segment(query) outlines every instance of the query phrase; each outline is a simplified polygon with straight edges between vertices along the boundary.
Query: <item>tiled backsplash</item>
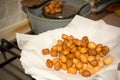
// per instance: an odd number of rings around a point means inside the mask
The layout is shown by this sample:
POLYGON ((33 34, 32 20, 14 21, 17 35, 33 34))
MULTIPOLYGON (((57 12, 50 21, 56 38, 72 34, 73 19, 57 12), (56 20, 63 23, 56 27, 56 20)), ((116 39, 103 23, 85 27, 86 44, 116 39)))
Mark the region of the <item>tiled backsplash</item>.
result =
POLYGON ((18 22, 20 22, 20 21, 25 19, 26 18, 26 14, 24 12, 21 7, 22 7, 21 1, 23 0, 0 0, 0 30, 5 28, 18 22))

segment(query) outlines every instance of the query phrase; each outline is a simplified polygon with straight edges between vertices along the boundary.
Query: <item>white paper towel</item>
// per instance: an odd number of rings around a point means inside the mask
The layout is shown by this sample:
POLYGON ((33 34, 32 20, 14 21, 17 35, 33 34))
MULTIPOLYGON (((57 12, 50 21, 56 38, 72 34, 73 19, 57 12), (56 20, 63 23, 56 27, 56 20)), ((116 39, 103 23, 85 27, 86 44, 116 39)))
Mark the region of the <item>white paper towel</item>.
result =
MULTIPOLYGON (((67 72, 62 70, 58 71, 56 71, 53 69, 47 68, 45 64, 45 63, 48 58, 51 59, 53 58, 49 55, 43 55, 41 51, 44 48, 51 48, 51 46, 55 44, 58 39, 61 39, 61 36, 63 33, 68 35, 72 35, 77 38, 81 39, 84 36, 88 36, 88 37, 90 41, 94 41, 96 43, 101 43, 110 47, 110 53, 113 57, 114 58, 114 62, 110 65, 104 68, 96 74, 97 76, 98 75, 107 71, 112 70, 116 70, 117 68, 117 66, 120 61, 120 28, 113 26, 105 24, 102 20, 98 21, 94 21, 80 16, 76 15, 73 19, 65 28, 61 28, 53 30, 50 30, 46 32, 42 33, 38 35, 29 35, 17 33, 16 35, 17 41, 19 47, 22 51, 20 60, 23 67, 25 71, 25 73, 30 75, 37 80, 92 80, 92 79, 95 75, 87 78, 83 77, 80 75, 79 74, 75 75, 68 74, 67 72)), ((106 80, 109 80, 109 76, 108 79, 106 80)), ((105 75, 107 75, 106 73, 105 75)))

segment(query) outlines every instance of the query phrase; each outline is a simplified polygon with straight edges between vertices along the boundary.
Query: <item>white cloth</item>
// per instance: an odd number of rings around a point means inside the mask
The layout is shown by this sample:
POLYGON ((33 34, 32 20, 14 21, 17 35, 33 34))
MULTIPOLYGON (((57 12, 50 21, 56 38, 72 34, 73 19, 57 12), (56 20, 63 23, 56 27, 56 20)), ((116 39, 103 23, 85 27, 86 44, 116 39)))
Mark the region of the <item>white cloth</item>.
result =
MULTIPOLYGON (((120 28, 115 26, 109 25, 105 23, 102 20, 98 21, 94 21, 80 16, 76 15, 73 19, 65 28, 61 28, 53 30, 50 30, 46 32, 41 33, 38 35, 29 35, 17 33, 16 36, 19 47, 22 51, 20 60, 23 67, 25 71, 25 73, 30 75, 37 80, 90 80, 96 75, 100 75, 105 72, 111 70, 116 70, 117 68, 118 62, 120 62, 120 28), (51 59, 53 58, 49 55, 43 55, 40 51, 44 48, 51 48, 51 46, 55 44, 58 39, 61 39, 61 34, 63 34, 72 35, 77 38, 81 39, 84 36, 88 36, 88 37, 90 41, 94 41, 96 43, 101 43, 110 47, 110 53, 113 57, 114 58, 114 62, 110 65, 104 68, 100 71, 94 75, 90 77, 86 78, 78 74, 77 75, 73 75, 69 74, 65 71, 61 70, 60 71, 56 71, 53 69, 47 68, 45 64, 45 63, 48 58, 51 59)), ((108 77, 108 79, 106 80, 113 80, 108 77)), ((107 76, 107 74, 103 74, 106 76, 107 76)))

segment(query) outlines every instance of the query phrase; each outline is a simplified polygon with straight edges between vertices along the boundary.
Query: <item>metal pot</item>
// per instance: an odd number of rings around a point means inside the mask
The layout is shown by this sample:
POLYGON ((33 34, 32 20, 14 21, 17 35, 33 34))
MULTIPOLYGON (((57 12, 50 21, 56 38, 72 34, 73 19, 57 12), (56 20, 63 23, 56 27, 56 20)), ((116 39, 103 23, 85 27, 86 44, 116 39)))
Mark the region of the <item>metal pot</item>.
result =
MULTIPOLYGON (((33 8, 27 8, 27 12, 29 20, 31 24, 31 27, 34 33, 37 34, 50 30, 56 29, 57 28, 61 28, 66 26, 71 22, 72 18, 66 19, 53 19, 45 18, 42 14, 42 5, 41 7, 33 8)), ((64 0, 66 1, 70 1, 77 4, 81 4, 85 1, 79 0, 64 0)), ((86 9, 84 10, 82 10, 82 14, 87 12, 85 11, 86 10, 88 10, 90 9, 84 8, 86 9)), ((84 16, 90 15, 88 14, 84 16)))

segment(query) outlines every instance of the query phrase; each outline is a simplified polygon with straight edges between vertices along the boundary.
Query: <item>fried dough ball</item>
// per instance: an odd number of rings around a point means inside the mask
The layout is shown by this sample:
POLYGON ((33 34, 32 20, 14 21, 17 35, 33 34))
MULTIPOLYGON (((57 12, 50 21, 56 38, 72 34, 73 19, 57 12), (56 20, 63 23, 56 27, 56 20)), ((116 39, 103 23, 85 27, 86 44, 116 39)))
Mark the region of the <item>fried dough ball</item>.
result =
POLYGON ((75 57, 79 59, 81 55, 80 51, 78 49, 75 53, 75 57))
POLYGON ((72 53, 76 52, 77 48, 75 47, 73 47, 70 52, 72 53))
POLYGON ((69 42, 68 40, 65 42, 68 48, 69 47, 73 44, 73 41, 70 40, 69 42))
POLYGON ((87 47, 88 43, 84 41, 82 41, 81 46, 82 47, 87 47))
POLYGON ((89 68, 88 70, 91 74, 92 75, 96 73, 97 71, 93 68, 89 68))
POLYGON ((97 44, 96 49, 97 54, 99 54, 101 52, 102 48, 102 44, 97 44))
POLYGON ((66 44, 63 43, 62 47, 63 49, 64 50, 68 48, 66 44))
POLYGON ((113 61, 113 57, 111 56, 107 56, 109 57, 104 58, 104 64, 106 65, 110 65, 113 61))
POLYGON ((80 53, 86 53, 88 50, 88 48, 84 47, 80 49, 80 53))
POLYGON ((83 41, 87 43, 89 42, 89 40, 87 36, 85 36, 82 38, 82 42, 83 41))
POLYGON ((96 66, 95 68, 94 66, 94 70, 97 72, 100 71, 101 67, 100 66, 96 66))
POLYGON ((88 59, 84 54, 81 54, 80 58, 83 63, 87 63, 88 59))
POLYGON ((72 59, 73 59, 75 58, 75 54, 73 53, 71 53, 67 55, 67 58, 72 59))
POLYGON ((92 56, 96 56, 97 54, 96 50, 94 49, 90 49, 89 51, 89 55, 92 56))
POLYGON ((102 50, 103 55, 106 55, 109 51, 109 47, 108 46, 104 46, 103 45, 102 50))
POLYGON ((93 42, 89 42, 87 47, 90 49, 95 49, 96 48, 96 44, 93 42))
POLYGON ((87 63, 88 59, 84 54, 81 54, 80 58, 83 63, 87 63))
POLYGON ((100 58, 98 62, 98 66, 100 66, 102 68, 104 65, 104 58, 100 58))
POLYGON ((67 70, 67 65, 64 63, 63 62, 61 67, 63 70, 67 70))
POLYGON ((86 70, 83 70, 82 72, 82 76, 87 77, 91 76, 91 75, 90 71, 86 70))
POLYGON ((53 64, 51 60, 49 59, 47 59, 46 64, 46 65, 48 68, 52 68, 53 66, 53 64))
POLYGON ((94 67, 98 66, 98 61, 95 59, 89 62, 93 67, 94 67))
POLYGON ((74 44, 77 46, 81 46, 82 42, 82 40, 76 39, 74 39, 74 44))
POLYGON ((58 54, 57 51, 51 51, 50 54, 51 56, 56 57, 57 57, 58 54))
POLYGON ((63 49, 63 54, 66 55, 70 53, 70 49, 68 48, 64 50, 63 49))
POLYGON ((61 69, 61 64, 58 60, 54 65, 54 69, 57 71, 61 69))
POLYGON ((63 41, 62 40, 58 40, 57 43, 57 45, 62 45, 63 43, 63 41))
POLYGON ((60 52, 62 51, 62 46, 60 45, 55 46, 57 47, 57 51, 60 52))
POLYGON ((95 56, 89 56, 88 59, 89 62, 93 61, 95 58, 96 60, 95 56))
POLYGON ((101 57, 101 55, 96 55, 95 57, 97 58, 95 59, 99 61, 101 57))
POLYGON ((61 8, 63 6, 63 2, 61 1, 58 2, 58 3, 61 8))
POLYGON ((50 54, 50 51, 47 47, 46 49, 42 49, 42 53, 45 55, 50 54))
POLYGON ((67 59, 66 63, 67 67, 71 67, 73 64, 73 60, 71 59, 67 59))
POLYGON ((83 63, 79 61, 79 62, 76 63, 75 66, 78 70, 83 67, 83 63))
POLYGON ((52 61, 53 65, 54 64, 58 61, 60 62, 60 59, 58 58, 54 58, 52 61))
POLYGON ((73 61, 74 65, 75 64, 80 61, 76 58, 74 58, 73 61))
POLYGON ((74 67, 70 67, 67 69, 67 73, 74 74, 76 74, 77 73, 77 69, 74 67))
POLYGON ((74 38, 71 34, 70 36, 67 36, 67 40, 74 40, 74 38))
POLYGON ((57 51, 57 46, 55 45, 56 46, 52 46, 51 51, 57 51))
POLYGON ((62 39, 67 39, 68 35, 64 34, 62 34, 62 39))
POLYGON ((64 55, 60 55, 60 60, 64 63, 66 63, 67 59, 68 58, 64 55))

